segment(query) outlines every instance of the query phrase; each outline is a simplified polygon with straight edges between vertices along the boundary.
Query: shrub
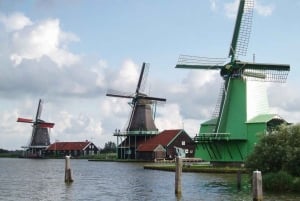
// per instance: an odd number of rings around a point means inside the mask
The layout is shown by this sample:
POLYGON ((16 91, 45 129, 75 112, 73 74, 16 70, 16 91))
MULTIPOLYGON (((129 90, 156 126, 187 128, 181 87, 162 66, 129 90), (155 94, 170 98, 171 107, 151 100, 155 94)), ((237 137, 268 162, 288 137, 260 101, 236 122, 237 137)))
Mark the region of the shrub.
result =
POLYGON ((267 135, 262 136, 260 140, 255 147, 253 153, 249 155, 245 163, 246 167, 253 171, 257 169, 265 173, 269 173, 274 172, 285 171, 294 176, 300 176, 300 123, 295 125, 281 125, 278 129, 273 131, 267 135))
POLYGON ((281 192, 293 191, 294 189, 293 177, 289 174, 288 173, 283 171, 280 171, 276 173, 267 173, 267 174, 263 176, 263 188, 268 191, 281 192))

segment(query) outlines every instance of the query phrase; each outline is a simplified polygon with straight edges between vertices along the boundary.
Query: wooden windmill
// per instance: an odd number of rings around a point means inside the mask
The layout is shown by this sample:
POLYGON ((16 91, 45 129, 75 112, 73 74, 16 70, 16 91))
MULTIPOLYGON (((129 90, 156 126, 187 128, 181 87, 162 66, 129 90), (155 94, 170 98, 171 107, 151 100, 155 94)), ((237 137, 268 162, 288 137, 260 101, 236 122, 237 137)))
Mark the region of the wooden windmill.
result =
POLYGON ((32 124, 33 129, 32 130, 32 134, 28 146, 26 146, 22 147, 27 149, 27 157, 42 157, 43 153, 43 152, 50 144, 50 142, 49 129, 54 127, 54 123, 46 122, 39 117, 41 117, 42 107, 43 102, 40 98, 38 105, 38 107, 35 119, 19 118, 18 117, 17 122, 28 123, 32 124))
POLYGON ((201 124, 199 134, 194 138, 198 145, 195 155, 209 161, 220 162, 243 162, 247 156, 252 150, 254 145, 257 141, 257 134, 265 132, 273 126, 285 121, 277 115, 269 113, 268 102, 265 86, 265 82, 285 82, 291 66, 284 64, 273 64, 246 62, 238 60, 238 56, 243 56, 246 54, 251 28, 253 14, 254 0, 241 0, 239 6, 232 41, 229 50, 229 55, 230 61, 225 64, 223 59, 212 59, 204 57, 196 57, 184 55, 180 56, 176 68, 202 69, 211 70, 219 70, 224 83, 221 89, 220 97, 213 116, 210 120, 201 124))
POLYGON ((119 158, 129 158, 134 159, 136 156, 135 151, 137 146, 140 141, 144 141, 152 136, 157 134, 158 130, 154 122, 155 112, 154 108, 157 102, 165 102, 166 100, 165 98, 161 98, 150 96, 140 91, 144 87, 149 65, 145 63, 143 63, 135 92, 132 94, 125 94, 114 90, 114 91, 111 90, 107 92, 107 96, 122 98, 127 98, 131 99, 130 105, 132 109, 130 115, 127 126, 125 131, 115 130, 117 131, 113 134, 122 140, 120 145, 117 141, 118 147, 118 154, 119 158))

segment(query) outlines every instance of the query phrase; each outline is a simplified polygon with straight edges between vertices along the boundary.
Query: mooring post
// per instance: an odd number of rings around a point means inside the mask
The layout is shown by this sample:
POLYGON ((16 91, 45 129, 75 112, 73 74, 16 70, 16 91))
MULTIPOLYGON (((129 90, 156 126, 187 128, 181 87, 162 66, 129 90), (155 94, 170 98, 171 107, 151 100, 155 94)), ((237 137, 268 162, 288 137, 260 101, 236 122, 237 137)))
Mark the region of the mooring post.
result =
POLYGON ((65 183, 69 183, 73 182, 71 169, 70 164, 70 156, 65 156, 65 183))
POLYGON ((237 189, 240 190, 241 190, 241 171, 238 171, 237 174, 237 189))
POLYGON ((252 185, 253 197, 253 201, 262 201, 263 199, 262 182, 262 176, 260 171, 257 170, 253 172, 252 185))
POLYGON ((181 181, 182 171, 182 167, 183 163, 182 158, 178 157, 176 157, 176 166, 175 181, 175 194, 180 195, 181 195, 182 192, 181 187, 181 181))

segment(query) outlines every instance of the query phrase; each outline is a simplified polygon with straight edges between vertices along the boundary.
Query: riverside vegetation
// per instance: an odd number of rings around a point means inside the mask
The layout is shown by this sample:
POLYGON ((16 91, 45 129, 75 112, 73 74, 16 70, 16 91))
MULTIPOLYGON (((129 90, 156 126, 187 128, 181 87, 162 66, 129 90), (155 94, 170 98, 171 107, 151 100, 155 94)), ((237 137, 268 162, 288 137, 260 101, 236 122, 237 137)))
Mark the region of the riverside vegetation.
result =
POLYGON ((295 192, 300 193, 300 123, 293 125, 283 125, 265 135, 262 135, 260 141, 256 145, 253 152, 247 159, 245 164, 248 169, 252 171, 257 170, 261 170, 263 177, 263 186, 264 190, 268 191, 279 192, 295 192))

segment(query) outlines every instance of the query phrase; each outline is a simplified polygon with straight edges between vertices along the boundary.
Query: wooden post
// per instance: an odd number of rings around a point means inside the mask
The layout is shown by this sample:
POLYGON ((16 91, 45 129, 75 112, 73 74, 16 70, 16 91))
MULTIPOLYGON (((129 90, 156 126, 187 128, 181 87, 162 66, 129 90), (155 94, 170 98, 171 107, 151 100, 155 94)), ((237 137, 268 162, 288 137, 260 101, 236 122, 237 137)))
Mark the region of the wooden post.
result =
POLYGON ((70 156, 65 156, 65 183, 69 183, 73 182, 71 169, 70 166, 70 156))
POLYGON ((177 195, 181 195, 182 192, 181 188, 181 184, 182 168, 182 158, 178 157, 176 157, 176 166, 175 181, 175 194, 177 195))
POLYGON ((237 189, 240 190, 241 190, 241 171, 238 171, 237 174, 237 189))
POLYGON ((261 172, 257 170, 253 172, 252 185, 253 197, 253 201, 262 201, 263 199, 262 183, 262 179, 261 172))

